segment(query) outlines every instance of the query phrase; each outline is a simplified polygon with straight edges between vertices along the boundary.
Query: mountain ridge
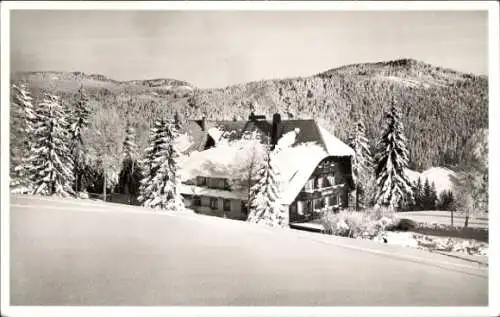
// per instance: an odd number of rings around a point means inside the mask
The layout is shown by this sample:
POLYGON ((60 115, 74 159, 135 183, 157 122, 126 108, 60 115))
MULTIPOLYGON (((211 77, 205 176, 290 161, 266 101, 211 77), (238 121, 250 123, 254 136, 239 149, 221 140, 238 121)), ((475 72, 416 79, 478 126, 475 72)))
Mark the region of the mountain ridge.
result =
POLYGON ((102 74, 94 73, 88 73, 77 71, 56 71, 52 70, 42 71, 19 71, 11 73, 15 77, 26 75, 49 74, 71 74, 75 76, 87 77, 103 81, 108 81, 119 84, 140 84, 151 87, 155 87, 154 83, 160 82, 164 83, 174 83, 177 85, 188 86, 202 90, 226 89, 230 87, 244 85, 261 82, 281 80, 285 81, 311 77, 329 77, 332 73, 343 74, 347 69, 363 67, 408 67, 406 68, 416 67, 435 68, 442 71, 461 75, 468 78, 480 78, 487 79, 488 75, 480 75, 469 72, 463 72, 448 68, 438 66, 419 60, 411 58, 402 58, 388 61, 384 61, 360 63, 352 63, 332 68, 321 72, 306 76, 293 76, 282 78, 273 78, 258 80, 253 80, 242 83, 234 84, 230 84, 222 87, 200 88, 187 81, 163 77, 149 78, 137 80, 138 79, 126 80, 117 80, 102 74))

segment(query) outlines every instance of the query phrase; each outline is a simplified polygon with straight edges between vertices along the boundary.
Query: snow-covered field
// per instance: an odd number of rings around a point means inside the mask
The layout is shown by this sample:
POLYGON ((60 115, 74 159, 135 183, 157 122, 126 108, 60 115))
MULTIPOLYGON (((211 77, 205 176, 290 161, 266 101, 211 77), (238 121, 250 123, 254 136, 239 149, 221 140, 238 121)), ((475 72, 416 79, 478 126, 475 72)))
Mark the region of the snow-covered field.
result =
POLYGON ((477 241, 472 239, 468 239, 445 237, 440 237, 410 232, 383 232, 373 239, 375 241, 392 245, 398 245, 416 248, 431 251, 438 251, 449 254, 459 255, 464 254, 473 256, 486 257, 488 256, 488 243, 477 241))
MULTIPOLYGON (((429 224, 446 225, 451 225, 451 211, 443 211, 433 210, 431 211, 420 211, 408 212, 400 213, 400 218, 404 218, 412 220, 416 222, 429 224)), ((483 215, 472 215, 469 221, 468 226, 472 228, 477 228, 488 229, 488 213, 483 215)), ((453 226, 458 227, 464 227, 465 218, 463 214, 454 211, 453 222, 453 226)))

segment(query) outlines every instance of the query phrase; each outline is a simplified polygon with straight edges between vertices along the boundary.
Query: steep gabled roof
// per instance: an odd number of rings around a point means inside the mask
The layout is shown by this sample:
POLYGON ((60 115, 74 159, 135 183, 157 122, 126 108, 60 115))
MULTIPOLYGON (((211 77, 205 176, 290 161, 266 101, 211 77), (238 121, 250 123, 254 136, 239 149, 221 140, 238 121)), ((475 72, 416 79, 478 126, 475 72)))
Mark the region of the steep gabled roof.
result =
MULTIPOLYGON (((190 124, 192 127, 194 122, 196 127, 189 129, 187 133, 193 133, 191 136, 194 144, 190 150, 203 150, 209 136, 217 143, 223 138, 227 140, 235 140, 241 138, 244 132, 253 132, 258 131, 264 137, 270 137, 272 129, 272 121, 268 120, 252 120, 250 121, 205 121, 205 133, 201 129, 202 121, 192 121, 190 124)), ((312 119, 282 120, 280 126, 278 133, 278 138, 289 132, 300 129, 294 145, 304 144, 310 142, 316 142, 319 146, 323 147, 328 154, 335 156, 350 156, 354 155, 353 150, 348 146, 330 133, 324 128, 318 125, 316 121, 312 119)))
POLYGON ((354 150, 346 144, 336 137, 330 133, 324 128, 318 125, 317 126, 318 130, 322 140, 323 144, 328 154, 332 156, 354 156, 355 154, 354 150))

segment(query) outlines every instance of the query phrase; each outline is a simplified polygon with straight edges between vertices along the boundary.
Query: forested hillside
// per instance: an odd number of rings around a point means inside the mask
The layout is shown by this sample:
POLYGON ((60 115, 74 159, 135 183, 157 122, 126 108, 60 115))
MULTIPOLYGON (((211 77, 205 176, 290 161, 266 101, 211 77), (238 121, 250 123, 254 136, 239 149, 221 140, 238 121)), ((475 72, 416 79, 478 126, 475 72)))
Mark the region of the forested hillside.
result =
POLYGON ((389 62, 349 65, 308 77, 259 81, 216 89, 198 89, 188 83, 170 79, 118 82, 99 75, 87 75, 80 73, 40 72, 13 74, 12 83, 26 82, 36 104, 44 91, 59 95, 67 106, 73 107, 79 86, 83 85, 89 99, 92 113, 89 132, 85 135, 88 146, 102 146, 99 152, 108 151, 110 156, 119 156, 121 145, 125 137, 127 120, 136 128, 138 146, 143 150, 147 143, 148 131, 153 120, 161 115, 172 116, 176 111, 184 119, 199 119, 203 116, 215 120, 245 119, 251 111, 271 117, 273 113, 280 112, 284 118, 315 118, 326 128, 344 141, 354 116, 357 112, 364 116, 367 138, 373 142, 378 141, 383 113, 388 110, 393 100, 401 106, 403 123, 410 153, 410 169, 421 170, 434 166, 454 166, 466 157, 466 141, 478 128, 488 128, 488 77, 471 75, 429 65, 418 61, 405 59, 389 62))

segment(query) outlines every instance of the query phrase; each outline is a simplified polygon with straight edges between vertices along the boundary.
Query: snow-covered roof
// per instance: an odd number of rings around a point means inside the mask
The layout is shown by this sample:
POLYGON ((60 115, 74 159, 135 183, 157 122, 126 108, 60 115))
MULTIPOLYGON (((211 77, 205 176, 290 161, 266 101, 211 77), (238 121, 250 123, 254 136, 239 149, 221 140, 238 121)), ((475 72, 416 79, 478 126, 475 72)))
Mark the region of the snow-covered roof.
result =
POLYGON ((355 154, 354 150, 346 144, 336 137, 331 134, 324 128, 318 125, 324 144, 328 153, 333 156, 354 156, 355 154))
MULTIPOLYGON (((282 182, 282 193, 281 198, 283 204, 291 204, 294 200, 319 163, 324 159, 331 156, 320 146, 312 141, 308 143, 282 149, 273 156, 273 161, 280 175, 282 182)), ((222 145, 204 151, 191 153, 191 157, 186 157, 180 163, 181 169, 181 180, 186 181, 197 176, 231 178, 235 176, 235 171, 240 169, 246 156, 245 151, 251 147, 241 148, 226 145, 222 145)), ((236 191, 215 190, 210 190, 207 188, 183 184, 181 193, 188 194, 202 195, 227 198, 246 199, 246 192, 241 193, 236 191), (187 192, 192 190, 197 190, 194 192, 187 192), (207 189, 207 191, 202 191, 202 189, 207 189)), ((260 152, 258 160, 262 161, 264 152, 260 152)))
POLYGON ((179 162, 181 174, 181 180, 186 181, 192 179, 197 176, 214 177, 227 178, 231 179, 235 177, 235 172, 244 169, 248 165, 251 158, 258 162, 262 162, 264 155, 264 148, 257 140, 250 140, 248 141, 221 143, 215 147, 202 151, 195 151, 186 156, 182 157, 179 162))
POLYGON ((274 156, 275 165, 280 174, 282 182, 282 192, 281 196, 282 204, 291 204, 295 199, 320 162, 324 159, 330 156, 323 148, 316 143, 310 142, 303 144, 288 148, 282 150, 274 156))
MULTIPOLYGON (((278 141, 276 153, 273 160, 282 178, 282 204, 289 204, 293 202, 298 194, 321 161, 330 156, 339 157, 352 157, 354 153, 353 149, 331 134, 324 128, 320 126, 313 120, 287 120, 283 122, 282 136, 278 141)), ((236 177, 238 173, 247 166, 249 157, 255 154, 255 160, 262 163, 265 155, 264 146, 256 139, 216 143, 215 147, 202 151, 195 151, 186 156, 180 164, 181 170, 181 180, 186 181, 198 176, 227 178, 232 179, 236 177)), ((207 130, 217 142, 222 136, 219 129, 212 127, 207 130)))
POLYGON ((207 130, 208 135, 209 135, 213 138, 215 142, 218 142, 221 138, 224 132, 217 127, 212 127, 207 130))
POLYGON ((194 145, 194 143, 192 137, 187 133, 182 133, 184 134, 179 134, 179 135, 175 140, 175 145, 178 151, 182 152, 182 153, 187 151, 188 149, 194 145))

